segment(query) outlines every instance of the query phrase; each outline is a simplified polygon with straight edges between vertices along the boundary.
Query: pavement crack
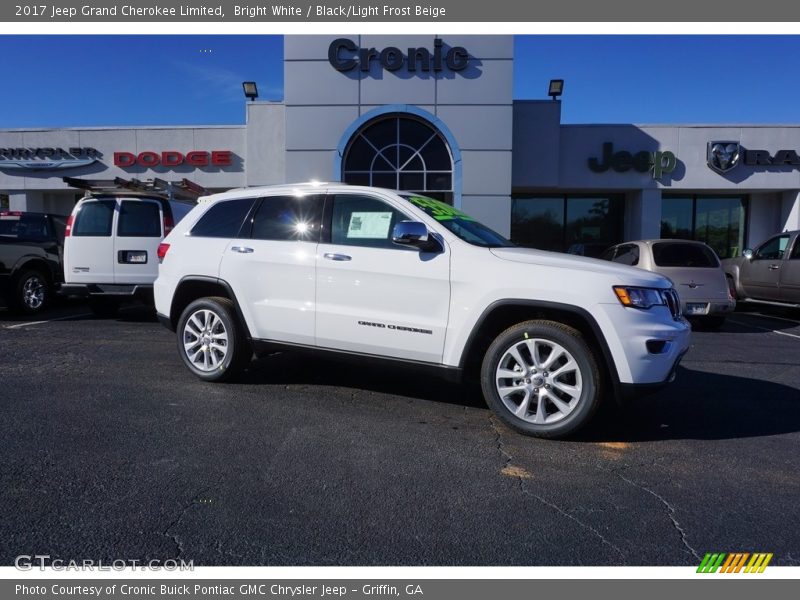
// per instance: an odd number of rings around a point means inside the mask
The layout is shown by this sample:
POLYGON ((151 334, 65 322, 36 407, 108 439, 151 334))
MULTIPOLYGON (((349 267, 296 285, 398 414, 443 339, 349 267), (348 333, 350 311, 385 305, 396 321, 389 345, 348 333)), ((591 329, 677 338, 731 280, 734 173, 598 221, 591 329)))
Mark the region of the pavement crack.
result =
MULTIPOLYGON (((556 504, 547 500, 531 491, 526 484, 526 478, 520 475, 515 476, 520 491, 523 495, 531 497, 573 522, 583 529, 591 533, 599 539, 603 544, 608 546, 616 552, 622 559, 622 565, 626 564, 625 555, 623 551, 595 528, 579 519, 556 504)), ((513 459, 513 456, 505 450, 505 446, 503 442, 501 433, 493 416, 490 412, 489 419, 490 424, 495 436, 495 444, 498 451, 504 458, 504 469, 510 466, 513 459)))
POLYGON ((189 510, 198 504, 200 497, 212 489, 212 487, 207 487, 197 492, 186 505, 184 505, 175 519, 166 526, 161 535, 172 540, 176 547, 177 555, 173 558, 179 558, 183 556, 184 550, 183 544, 178 535, 170 532, 171 529, 178 526, 189 510))
POLYGON ((675 517, 675 507, 662 496, 656 492, 642 485, 637 483, 621 474, 619 471, 610 471, 616 476, 630 485, 648 493, 653 496, 661 502, 667 510, 667 515, 671 522, 674 529, 679 533, 682 544, 691 555, 699 561, 703 560, 699 553, 688 543, 686 532, 675 517))

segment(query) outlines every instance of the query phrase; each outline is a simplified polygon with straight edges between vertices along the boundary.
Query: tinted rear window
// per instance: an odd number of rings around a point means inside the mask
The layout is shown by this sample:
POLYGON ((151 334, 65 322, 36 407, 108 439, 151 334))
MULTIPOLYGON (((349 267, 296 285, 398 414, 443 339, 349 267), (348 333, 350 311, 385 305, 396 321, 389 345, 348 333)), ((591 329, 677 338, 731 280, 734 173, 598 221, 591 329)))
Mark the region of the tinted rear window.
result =
POLYGON ((118 235, 122 237, 161 237, 161 212, 158 203, 147 201, 121 201, 120 213, 118 221, 118 235))
POLYGON ((52 238, 52 233, 48 225, 45 215, 29 214, 17 215, 0 216, 0 235, 4 238, 11 238, 23 241, 44 241, 52 238))
POLYGON ((653 257, 656 265, 663 267, 682 267, 705 268, 715 268, 719 266, 718 259, 712 250, 708 247, 695 244, 689 244, 673 242, 662 242, 653 244, 653 257))
POLYGON ((240 229, 254 202, 252 198, 219 201, 205 212, 190 232, 192 236, 205 237, 234 238, 238 236, 240 229))
POLYGON ((116 200, 102 200, 98 201, 90 201, 83 203, 79 210, 71 232, 71 236, 83 236, 106 237, 111 236, 113 216, 116 205, 116 200))

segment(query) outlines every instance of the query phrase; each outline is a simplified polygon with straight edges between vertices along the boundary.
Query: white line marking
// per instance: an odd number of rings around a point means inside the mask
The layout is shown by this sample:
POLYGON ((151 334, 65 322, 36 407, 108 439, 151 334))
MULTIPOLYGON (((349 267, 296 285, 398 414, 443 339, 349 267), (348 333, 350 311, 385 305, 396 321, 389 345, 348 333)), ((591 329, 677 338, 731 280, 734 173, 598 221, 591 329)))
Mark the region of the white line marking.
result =
POLYGON ((729 319, 729 321, 743 326, 757 329, 773 333, 798 339, 800 339, 800 335, 789 333, 755 325, 739 321, 733 319, 729 319))
POLYGON ((83 317, 92 316, 92 313, 83 313, 76 315, 72 315, 40 321, 28 322, 18 324, 9 326, 5 326, 4 328, 9 329, 13 329, 36 325, 46 323, 57 321, 61 321, 65 320, 82 318, 83 317))

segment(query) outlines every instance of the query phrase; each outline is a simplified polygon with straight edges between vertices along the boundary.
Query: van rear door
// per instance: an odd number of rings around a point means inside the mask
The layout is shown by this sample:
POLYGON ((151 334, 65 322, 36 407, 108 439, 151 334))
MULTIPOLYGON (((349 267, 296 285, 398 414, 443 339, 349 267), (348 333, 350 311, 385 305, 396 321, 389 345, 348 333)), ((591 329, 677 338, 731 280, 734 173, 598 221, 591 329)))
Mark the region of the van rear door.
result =
POLYGON ((164 218, 162 204, 158 200, 142 198, 131 199, 121 198, 119 202, 115 241, 113 252, 114 266, 114 282, 118 284, 153 284, 158 274, 158 266, 157 249, 161 240, 164 236, 164 218))
POLYGON ((70 231, 65 239, 64 254, 64 275, 67 283, 114 283, 114 239, 112 235, 115 222, 117 200, 105 198, 82 200, 73 213, 73 223, 70 231))

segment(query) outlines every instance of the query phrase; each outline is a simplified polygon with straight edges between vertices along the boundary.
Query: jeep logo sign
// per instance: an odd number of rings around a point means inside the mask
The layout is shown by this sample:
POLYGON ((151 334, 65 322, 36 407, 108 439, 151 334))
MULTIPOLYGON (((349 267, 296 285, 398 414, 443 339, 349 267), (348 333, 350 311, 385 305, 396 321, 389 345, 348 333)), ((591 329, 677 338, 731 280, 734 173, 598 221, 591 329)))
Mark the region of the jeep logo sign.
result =
POLYGON ((331 42, 328 51, 328 61, 337 70, 341 72, 348 72, 357 68, 362 72, 369 72, 372 61, 377 61, 384 70, 391 71, 397 71, 405 67, 408 72, 420 72, 442 71, 444 67, 452 71, 463 71, 468 65, 470 53, 462 46, 451 47, 445 54, 442 39, 435 39, 433 54, 427 48, 408 48, 406 53, 396 47, 387 47, 382 50, 374 48, 361 48, 352 40, 345 38, 339 38, 331 42))
POLYGON ((602 173, 611 169, 619 173, 626 172, 632 169, 641 173, 652 172, 653 179, 659 179, 664 175, 673 172, 677 164, 677 159, 674 153, 667 151, 658 151, 654 152, 642 151, 635 153, 623 150, 615 153, 611 142, 605 142, 603 146, 602 158, 598 159, 594 157, 588 159, 588 165, 591 171, 598 173, 602 173))

